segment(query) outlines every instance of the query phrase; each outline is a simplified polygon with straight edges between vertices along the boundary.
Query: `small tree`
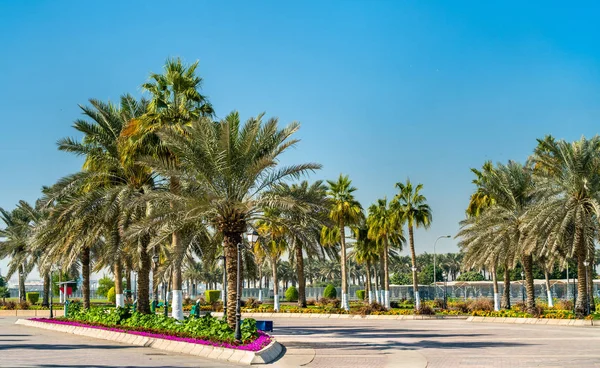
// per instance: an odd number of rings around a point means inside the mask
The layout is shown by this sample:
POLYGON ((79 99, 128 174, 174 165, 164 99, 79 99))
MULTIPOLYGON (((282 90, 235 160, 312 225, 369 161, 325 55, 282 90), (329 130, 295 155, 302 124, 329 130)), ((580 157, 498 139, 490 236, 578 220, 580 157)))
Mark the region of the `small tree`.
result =
POLYGON ((286 301, 297 301, 298 299, 298 291, 296 287, 292 286, 291 286, 286 290, 285 295, 286 301))
POLYGON ((103 297, 106 297, 109 290, 115 286, 114 280, 111 278, 106 276, 106 275, 102 275, 104 276, 99 280, 98 281, 98 287, 96 291, 96 294, 103 297))
POLYGON ((5 302, 5 298, 10 297, 9 289, 5 286, 0 286, 0 296, 3 300, 3 302, 5 302))
POLYGON ((479 272, 473 271, 469 271, 460 274, 457 279, 457 281, 484 281, 484 277, 479 272))
POLYGON ((111 287, 107 292, 107 295, 106 295, 109 302, 114 303, 116 302, 116 298, 115 287, 111 287))

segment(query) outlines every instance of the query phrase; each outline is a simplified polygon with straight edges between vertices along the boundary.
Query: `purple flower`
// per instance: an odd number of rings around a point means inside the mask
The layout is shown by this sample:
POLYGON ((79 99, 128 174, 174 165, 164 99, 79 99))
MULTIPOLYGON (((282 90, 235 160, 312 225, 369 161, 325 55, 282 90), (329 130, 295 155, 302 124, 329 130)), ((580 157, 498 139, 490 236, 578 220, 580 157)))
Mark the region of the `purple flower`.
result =
POLYGON ((271 343, 271 337, 262 331, 258 331, 258 336, 254 341, 241 345, 236 345, 226 342, 219 342, 194 338, 189 338, 157 333, 131 330, 124 328, 107 327, 87 324, 81 322, 57 319, 37 318, 32 318, 33 321, 48 323, 98 329, 149 337, 175 341, 180 341, 197 344, 241 350, 250 351, 259 351, 271 343))

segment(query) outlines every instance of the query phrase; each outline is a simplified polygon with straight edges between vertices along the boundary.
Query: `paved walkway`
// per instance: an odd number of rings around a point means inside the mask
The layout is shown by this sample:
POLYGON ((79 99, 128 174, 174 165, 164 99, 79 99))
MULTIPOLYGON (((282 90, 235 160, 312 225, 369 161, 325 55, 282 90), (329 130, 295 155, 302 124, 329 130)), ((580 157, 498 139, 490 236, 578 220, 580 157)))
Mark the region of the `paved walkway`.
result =
MULTIPOLYGON (((275 336, 287 347, 286 355, 272 365, 276 367, 342 367, 347 368, 360 367, 439 368, 470 367, 600 367, 600 327, 571 327, 536 325, 506 325, 490 323, 473 323, 457 320, 426 320, 408 321, 275 318, 275 336)), ((15 317, 0 318, 0 366, 19 367, 23 366, 52 367, 234 367, 232 365, 185 355, 172 354, 149 348, 135 347, 84 337, 14 325, 15 317)))

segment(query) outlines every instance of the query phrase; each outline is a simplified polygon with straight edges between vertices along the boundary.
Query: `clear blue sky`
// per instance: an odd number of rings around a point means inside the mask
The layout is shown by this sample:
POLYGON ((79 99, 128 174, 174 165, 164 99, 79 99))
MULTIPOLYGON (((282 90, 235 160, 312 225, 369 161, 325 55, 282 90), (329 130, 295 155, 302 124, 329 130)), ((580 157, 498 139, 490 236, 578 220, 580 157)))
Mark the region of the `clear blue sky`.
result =
MULTIPOLYGON (((600 113, 600 25, 597 20, 600 7, 595 1, 568 6, 566 2, 478 1, 370 1, 237 2, 180 1, 167 3, 155 1, 5 1, 0 3, 0 206, 11 209, 19 199, 35 201, 42 185, 49 185, 62 176, 80 169, 80 160, 56 150, 57 139, 75 134, 70 124, 81 115, 77 106, 92 98, 115 101, 123 93, 141 94, 140 86, 151 72, 159 72, 167 56, 180 56, 190 63, 199 58, 204 89, 221 117, 237 108, 244 118, 264 111, 284 122, 301 121, 300 145, 285 157, 286 162, 317 161, 325 168, 311 178, 335 178, 340 173, 349 174, 358 189, 357 196, 365 207, 378 198, 395 194, 394 184, 407 178, 422 184, 435 216, 430 231, 416 233, 417 252, 431 251, 436 236, 456 233, 472 188, 469 167, 478 167, 485 161, 525 160, 535 146, 535 139, 549 133, 570 140, 596 134, 600 113)), ((455 239, 439 241, 439 252, 456 251, 455 239)))

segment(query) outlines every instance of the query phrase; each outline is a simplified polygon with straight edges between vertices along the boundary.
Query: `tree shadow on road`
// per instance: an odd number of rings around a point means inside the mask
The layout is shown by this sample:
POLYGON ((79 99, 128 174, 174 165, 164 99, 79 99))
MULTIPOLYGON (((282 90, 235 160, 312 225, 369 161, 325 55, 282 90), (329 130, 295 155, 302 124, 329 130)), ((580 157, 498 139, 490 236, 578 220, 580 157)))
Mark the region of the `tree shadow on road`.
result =
POLYGON ((68 350, 89 349, 104 350, 137 348, 137 346, 106 345, 98 345, 76 344, 17 344, 13 345, 0 345, 0 351, 6 350, 17 349, 45 350, 68 350))

